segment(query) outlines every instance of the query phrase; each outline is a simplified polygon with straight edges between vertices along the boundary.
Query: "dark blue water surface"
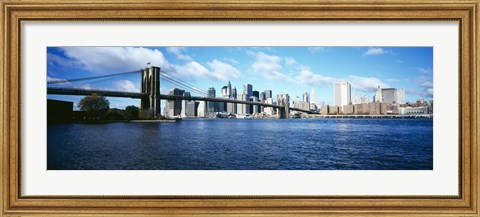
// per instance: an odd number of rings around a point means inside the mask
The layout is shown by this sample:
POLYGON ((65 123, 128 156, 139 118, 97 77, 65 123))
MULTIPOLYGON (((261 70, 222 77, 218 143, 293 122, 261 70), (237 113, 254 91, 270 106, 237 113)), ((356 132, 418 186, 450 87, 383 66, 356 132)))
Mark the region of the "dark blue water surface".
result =
POLYGON ((64 124, 48 126, 47 153, 47 169, 90 170, 291 170, 295 169, 304 170, 433 170, 433 119, 189 119, 172 123, 115 123, 93 124, 64 124))

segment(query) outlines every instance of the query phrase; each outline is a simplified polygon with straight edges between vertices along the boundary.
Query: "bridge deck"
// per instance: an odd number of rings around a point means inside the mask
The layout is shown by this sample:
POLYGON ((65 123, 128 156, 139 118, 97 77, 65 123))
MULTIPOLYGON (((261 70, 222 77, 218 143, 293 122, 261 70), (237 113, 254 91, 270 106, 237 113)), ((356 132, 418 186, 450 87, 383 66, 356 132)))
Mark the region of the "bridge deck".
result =
MULTIPOLYGON (((91 89, 89 90, 72 88, 47 88, 47 94, 68 95, 90 95, 94 93, 100 94, 107 97, 115 97, 134 98, 139 99, 146 98, 149 96, 143 93, 127 92, 113 91, 99 90, 91 89)), ((160 99, 181 101, 182 100, 193 100, 197 101, 218 102, 234 103, 243 104, 256 105, 268 107, 279 108, 285 108, 284 106, 269 104, 260 102, 256 102, 236 100, 224 98, 214 98, 208 97, 190 96, 168 95, 161 94, 159 97, 160 99)), ((289 108, 290 110, 303 112, 307 113, 311 113, 313 112, 305 110, 294 108, 289 108)))

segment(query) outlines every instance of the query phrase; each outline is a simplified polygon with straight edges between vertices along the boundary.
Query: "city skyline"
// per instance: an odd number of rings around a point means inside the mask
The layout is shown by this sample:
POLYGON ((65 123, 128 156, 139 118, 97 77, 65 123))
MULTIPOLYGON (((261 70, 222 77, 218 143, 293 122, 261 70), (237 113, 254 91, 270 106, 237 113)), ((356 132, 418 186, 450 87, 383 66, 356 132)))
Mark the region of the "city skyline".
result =
MULTIPOLYGON (((414 101, 420 98, 428 100, 433 99, 433 48, 426 47, 404 48, 387 47, 383 48, 359 47, 352 48, 338 47, 190 47, 186 48, 174 47, 163 48, 127 47, 63 47, 61 48, 47 48, 47 80, 68 79, 123 72, 147 67, 147 62, 164 70, 206 91, 211 87, 215 88, 217 96, 221 96, 222 87, 231 81, 231 88, 236 87, 241 94, 245 83, 253 85, 252 91, 272 90, 274 96, 283 93, 289 94, 291 99, 302 98, 305 93, 314 90, 316 98, 311 100, 319 103, 334 105, 334 83, 345 81, 351 84, 352 91, 356 91, 359 97, 368 94, 371 102, 378 86, 385 88, 404 88, 406 101, 414 101), (380 73, 381 69, 389 72, 380 73)), ((139 91, 140 75, 128 75, 117 79, 103 80, 82 84, 73 84, 80 88, 118 90, 135 92, 139 91)), ((129 105, 139 105, 138 100, 113 98, 109 98, 112 107, 122 108, 129 105)), ((167 94, 172 88, 181 88, 161 80, 161 92, 167 94)), ((48 98, 78 102, 81 97, 71 96, 52 96, 48 98)))

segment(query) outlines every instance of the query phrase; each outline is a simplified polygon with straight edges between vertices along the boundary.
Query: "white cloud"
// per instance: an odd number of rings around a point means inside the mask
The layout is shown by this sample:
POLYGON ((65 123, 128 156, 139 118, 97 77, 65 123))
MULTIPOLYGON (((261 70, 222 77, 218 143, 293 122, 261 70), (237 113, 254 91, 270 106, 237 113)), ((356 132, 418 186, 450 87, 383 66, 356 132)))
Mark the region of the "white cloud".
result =
POLYGON ((350 82, 353 88, 364 91, 365 92, 374 92, 378 87, 379 86, 382 88, 386 88, 390 87, 390 86, 379 79, 374 77, 365 77, 353 75, 349 75, 346 80, 350 82))
POLYGON ((148 62, 151 62, 151 65, 160 67, 164 70, 169 71, 173 70, 171 66, 165 58, 162 52, 156 49, 150 49, 138 47, 62 47, 61 49, 68 58, 72 59, 73 63, 86 70, 101 74, 110 74, 120 72, 125 72, 133 70, 139 70, 146 67, 148 62))
POLYGON ((220 61, 216 59, 215 59, 212 61, 207 63, 213 71, 214 74, 221 80, 226 80, 230 77, 237 78, 241 75, 241 72, 237 69, 231 65, 220 61))
POLYGON ((281 64, 282 60, 283 59, 278 56, 272 55, 268 55, 262 52, 255 53, 251 52, 247 54, 252 55, 256 58, 256 61, 252 64, 251 68, 253 72, 263 75, 266 79, 278 79, 282 80, 282 79, 290 82, 294 82, 294 79, 287 75, 283 73, 282 74, 283 67, 281 64))
POLYGON ((186 76, 192 75, 198 77, 208 78, 217 81, 225 81, 232 77, 235 78, 239 77, 241 74, 241 72, 230 64, 222 62, 216 59, 206 63, 210 68, 210 69, 197 62, 193 61, 181 66, 175 66, 176 70, 180 73, 186 76))
POLYGON ((295 59, 291 57, 285 57, 285 63, 287 66, 291 66, 296 64, 297 63, 295 59))
POLYGON ((178 59, 186 61, 192 61, 192 58, 189 56, 184 54, 184 53, 187 49, 183 47, 169 47, 165 49, 167 50, 167 52, 174 54, 178 59))
POLYGON ((425 76, 421 76, 417 78, 415 82, 422 90, 423 91, 417 92, 417 94, 425 97, 432 98, 433 96, 433 83, 431 79, 431 78, 425 76))
POLYGON ((382 48, 370 48, 362 55, 366 56, 373 55, 379 55, 389 53, 391 52, 382 48))
POLYGON ((135 86, 134 82, 127 80, 115 80, 114 82, 116 90, 120 91, 133 92, 140 92, 138 87, 135 86))
POLYGON ((314 73, 309 67, 303 66, 302 66, 300 70, 299 74, 296 78, 296 79, 299 83, 311 85, 327 85, 331 84, 337 80, 339 80, 331 77, 326 77, 319 74, 314 73))
POLYGON ((429 88, 433 87, 433 84, 430 78, 423 76, 421 76, 416 79, 416 84, 422 87, 429 88))

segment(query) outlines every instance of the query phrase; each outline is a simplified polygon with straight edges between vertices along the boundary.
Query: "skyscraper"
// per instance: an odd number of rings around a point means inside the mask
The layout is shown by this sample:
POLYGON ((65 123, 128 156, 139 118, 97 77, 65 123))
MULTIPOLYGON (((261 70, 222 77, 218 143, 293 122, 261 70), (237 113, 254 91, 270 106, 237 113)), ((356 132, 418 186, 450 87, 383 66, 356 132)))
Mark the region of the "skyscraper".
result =
POLYGON ((394 88, 382 88, 381 91, 382 98, 382 102, 387 103, 389 104, 396 103, 397 99, 397 90, 394 88))
POLYGON ((312 89, 310 99, 310 103, 312 103, 316 105, 317 104, 316 99, 317 101, 316 96, 315 90, 312 86, 312 89))
POLYGON ((344 105, 349 105, 351 102, 351 85, 347 82, 339 82, 334 84, 334 105, 339 107, 342 109, 344 105))
POLYGON ((223 86, 221 90, 221 96, 225 98, 228 98, 228 92, 227 94, 228 90, 228 87, 227 86, 223 86))
MULTIPOLYGON (((180 116, 182 117, 186 117, 187 115, 187 104, 191 101, 186 100, 182 100, 181 103, 181 112, 180 116)), ((183 94, 184 98, 186 95, 187 97, 191 96, 190 92, 184 92, 183 94)))
POLYGON ((405 98, 405 90, 402 88, 398 88, 397 91, 397 103, 400 104, 404 104, 406 103, 405 98))
MULTIPOLYGON (((215 102, 207 102, 207 113, 214 113, 215 111, 215 102)), ((215 98, 215 89, 214 87, 210 87, 208 90, 208 97, 213 98, 215 98)))
POLYGON ((250 84, 245 83, 244 85, 244 89, 243 94, 246 94, 247 95, 247 99, 249 99, 253 94, 253 86, 250 84))
POLYGON ((379 85, 376 92, 376 93, 374 97, 374 102, 382 102, 383 100, 382 91, 379 85))
POLYGON ((309 104, 310 100, 310 96, 308 92, 306 90, 303 94, 303 100, 301 101, 306 102, 308 102, 309 104))
POLYGON ((229 80, 227 87, 227 96, 228 98, 232 97, 232 89, 230 81, 229 80))
POLYGON ((264 91, 265 95, 265 99, 273 98, 272 97, 272 91, 270 90, 266 90, 264 91))
MULTIPOLYGON (((167 103, 167 108, 168 106, 167 112, 167 116, 171 117, 174 116, 178 116, 181 114, 182 106, 182 100, 168 100, 167 103)), ((168 95, 174 95, 181 96, 183 95, 185 91, 177 88, 175 88, 170 90, 168 95)))
POLYGON ((259 98, 259 91, 253 91, 252 94, 252 96, 254 96, 258 98, 259 98))
POLYGON ((382 88, 381 90, 382 102, 390 104, 405 104, 405 93, 403 88, 382 88))
POLYGON ((235 100, 237 97, 237 90, 235 86, 234 86, 231 93, 231 98, 232 96, 235 100))

